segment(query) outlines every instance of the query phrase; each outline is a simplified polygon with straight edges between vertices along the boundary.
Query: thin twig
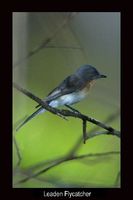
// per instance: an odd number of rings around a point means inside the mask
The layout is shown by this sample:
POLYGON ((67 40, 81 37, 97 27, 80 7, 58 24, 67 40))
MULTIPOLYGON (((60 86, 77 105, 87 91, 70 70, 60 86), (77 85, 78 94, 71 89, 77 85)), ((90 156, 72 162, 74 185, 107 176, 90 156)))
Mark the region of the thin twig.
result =
POLYGON ((82 48, 83 47, 78 47, 74 46, 76 47, 72 46, 60 46, 51 45, 44 47, 47 48, 59 48, 70 49, 74 49, 81 50, 82 48))
POLYGON ((24 89, 16 84, 17 83, 13 83, 14 88, 16 88, 16 89, 24 94, 35 101, 39 104, 44 108, 50 112, 59 116, 60 115, 70 117, 80 118, 79 119, 88 121, 108 131, 110 133, 108 134, 114 135, 118 137, 120 137, 120 131, 117 130, 109 126, 108 126, 101 122, 95 119, 88 116, 84 115, 79 112, 79 113, 72 112, 68 110, 60 110, 56 108, 54 108, 50 106, 45 102, 30 92, 25 89, 24 89))
POLYGON ((84 145, 86 142, 86 129, 87 123, 86 125, 86 120, 83 120, 83 135, 84 145))
POLYGON ((38 172, 34 174, 30 174, 30 176, 28 173, 28 177, 27 177, 23 179, 22 179, 16 183, 15 182, 15 186, 17 184, 23 183, 27 181, 32 178, 34 178, 44 173, 54 167, 57 166, 62 163, 65 162, 72 160, 81 159, 88 157, 92 157, 103 156, 113 155, 117 154, 116 155, 120 153, 119 151, 113 151, 109 152, 99 153, 91 154, 93 153, 77 156, 69 157, 68 159, 68 157, 61 159, 63 160, 57 160, 59 161, 55 162, 46 168, 42 170, 41 170, 38 172))
POLYGON ((67 16, 59 27, 57 27, 55 31, 51 33, 51 35, 47 38, 42 41, 41 44, 40 44, 29 52, 27 55, 20 60, 14 64, 14 68, 15 68, 20 64, 31 57, 32 56, 37 53, 44 48, 46 48, 47 44, 51 42, 53 39, 64 26, 68 24, 68 22, 78 13, 69 13, 69 15, 67 16))
POLYGON ((15 170, 19 167, 22 159, 20 152, 20 150, 15 137, 13 137, 13 139, 16 150, 18 158, 18 161, 16 165, 15 170))
POLYGON ((25 115, 24 117, 20 119, 16 122, 13 124, 13 131, 16 130, 16 129, 20 123, 21 124, 28 116, 29 115, 25 115))
POLYGON ((96 136, 105 135, 112 135, 111 132, 107 131, 100 131, 96 132, 94 134, 94 132, 89 134, 86 138, 87 139, 89 139, 96 136))
MULTIPOLYGON (((74 154, 80 147, 82 143, 82 137, 79 137, 77 141, 71 150, 70 149, 69 155, 74 155, 74 154)), ((110 123, 110 122, 118 117, 119 113, 119 111, 116 111, 116 112, 110 115, 109 116, 104 122, 106 125, 106 123, 110 123)), ((88 138, 92 138, 93 133, 95 136, 96 134, 96 133, 99 128, 97 125, 96 127, 92 129, 88 134, 87 132, 87 136, 86 140, 88 138)))

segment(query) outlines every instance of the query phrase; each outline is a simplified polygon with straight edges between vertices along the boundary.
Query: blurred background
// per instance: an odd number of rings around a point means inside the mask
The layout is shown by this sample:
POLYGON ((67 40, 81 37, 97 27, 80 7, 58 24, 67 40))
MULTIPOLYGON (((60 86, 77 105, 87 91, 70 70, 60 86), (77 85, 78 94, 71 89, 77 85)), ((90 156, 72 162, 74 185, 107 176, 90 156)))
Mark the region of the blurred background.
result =
MULTIPOLYGON (((13 12, 13 81, 20 85, 39 97, 43 98, 67 76, 71 74, 83 64, 89 64, 96 67, 100 73, 107 75, 106 79, 98 80, 87 98, 73 106, 82 113, 92 117, 111 126, 120 131, 120 34, 120 12, 114 12, 30 12, 13 12)), ((48 112, 38 116, 25 125, 17 133, 15 130, 16 126, 35 110, 36 103, 26 96, 14 89, 13 90, 13 187, 26 188, 38 188, 79 187, 83 188, 112 187, 120 187, 120 154, 115 152, 120 152, 120 139, 114 136, 108 135, 101 135, 89 140, 84 145, 82 139, 82 124, 80 120, 68 117, 68 121, 62 119, 48 112), (88 154, 94 155, 79 159, 75 159, 55 165, 59 158, 65 158, 72 150, 76 156, 88 154), (19 183, 19 181, 28 176, 39 171, 47 168, 54 164, 50 169, 36 177, 19 183), (101 156, 96 156, 97 153, 101 153, 101 156), (109 154, 105 155, 106 152, 110 152, 109 154), (78 144, 77 148, 74 146, 78 144)), ((105 131, 88 122, 87 127, 88 134, 94 131, 105 131)))

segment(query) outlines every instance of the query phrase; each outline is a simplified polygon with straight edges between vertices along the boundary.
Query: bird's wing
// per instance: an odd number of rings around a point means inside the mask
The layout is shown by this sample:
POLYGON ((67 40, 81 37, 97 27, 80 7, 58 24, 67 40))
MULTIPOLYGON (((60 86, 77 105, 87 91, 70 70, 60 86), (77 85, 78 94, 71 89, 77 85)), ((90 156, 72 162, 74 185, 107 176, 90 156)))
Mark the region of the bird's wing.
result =
POLYGON ((81 84, 81 80, 79 79, 80 78, 74 75, 70 75, 72 76, 69 76, 59 84, 59 86, 55 88, 55 89, 50 92, 46 98, 46 101, 50 101, 58 98, 63 95, 74 92, 79 89, 79 88, 81 84))
MULTIPOLYGON (((75 75, 71 75, 69 76, 60 83, 58 87, 57 87, 49 93, 47 97, 45 99, 46 102, 49 102, 58 98, 63 95, 77 91, 81 87, 83 83, 81 79, 75 75)), ((36 107, 40 107, 38 106, 40 105, 36 106, 36 107)))

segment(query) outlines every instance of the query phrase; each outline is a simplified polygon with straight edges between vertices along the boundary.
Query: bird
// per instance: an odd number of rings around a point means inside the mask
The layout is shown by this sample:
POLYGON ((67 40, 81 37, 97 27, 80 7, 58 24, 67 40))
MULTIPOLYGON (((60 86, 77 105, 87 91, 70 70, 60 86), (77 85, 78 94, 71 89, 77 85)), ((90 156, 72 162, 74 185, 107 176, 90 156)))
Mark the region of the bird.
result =
MULTIPOLYGON (((90 90, 95 83, 97 79, 104 78, 108 77, 107 76, 99 73, 99 72, 96 68, 91 65, 87 64, 83 64, 85 65, 80 66, 75 72, 67 77, 54 89, 42 100, 45 102, 50 106, 56 108, 56 107, 65 106, 69 106, 79 102, 87 96, 90 90)), ((16 131, 17 131, 28 122, 36 116, 46 111, 41 105, 37 105, 36 108, 38 108, 38 109, 25 119, 16 129, 16 131)))

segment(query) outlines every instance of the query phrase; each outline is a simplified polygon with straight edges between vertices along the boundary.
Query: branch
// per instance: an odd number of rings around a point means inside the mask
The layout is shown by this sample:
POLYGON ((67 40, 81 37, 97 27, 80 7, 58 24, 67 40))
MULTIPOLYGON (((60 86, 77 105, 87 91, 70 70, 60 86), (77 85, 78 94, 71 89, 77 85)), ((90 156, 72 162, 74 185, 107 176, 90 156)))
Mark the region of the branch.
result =
POLYGON ((17 163, 14 171, 16 171, 16 170, 20 165, 22 158, 20 153, 20 149, 19 148, 16 140, 14 136, 13 139, 16 150, 18 158, 18 162, 17 163))
MULTIPOLYGON (((82 143, 80 142, 82 142, 82 138, 80 136, 71 150, 70 149, 69 155, 75 155, 75 153, 80 147, 82 143)), ((119 113, 119 110, 116 111, 116 112, 108 116, 108 118, 103 122, 106 123, 110 123, 111 122, 118 117, 119 113)), ((89 137, 89 139, 94 138, 92 137, 93 135, 97 136, 99 135, 95 133, 98 131, 99 127, 97 126, 95 127, 88 133, 87 132, 87 136, 86 141, 89 137)), ((104 134, 106 133, 104 132, 103 132, 104 134)), ((101 132, 100 136, 102 134, 101 132)))
POLYGON ((59 165, 60 164, 64 162, 70 161, 71 160, 82 159, 87 157, 91 157, 104 156, 113 155, 111 154, 116 155, 120 153, 119 151, 113 151, 109 152, 99 153, 91 154, 93 153, 76 156, 74 156, 67 158, 69 157, 64 158, 61 160, 57 160, 57 162, 53 161, 55 162, 46 168, 34 174, 28 174, 28 177, 22 179, 16 183, 15 184, 15 185, 26 182, 27 181, 32 178, 34 178, 42 174, 52 168, 59 165))
POLYGON ((60 110, 56 108, 54 108, 50 106, 45 102, 30 92, 25 89, 24 89, 16 84, 17 83, 13 83, 14 88, 16 88, 16 89, 24 94, 30 98, 35 101, 39 104, 44 108, 50 112, 57 115, 61 117, 74 117, 80 119, 84 121, 87 121, 92 123, 108 131, 109 132, 105 134, 107 134, 116 135, 114 136, 120 137, 120 132, 117 130, 109 126, 108 126, 101 122, 95 119, 88 116, 84 115, 79 112, 72 112, 68 110, 60 110))
MULTIPOLYGON (((86 139, 88 139, 92 138, 96 136, 103 135, 112 135, 112 133, 108 131, 99 131, 97 132, 93 132, 89 134, 91 135, 88 135, 86 139)), ((117 136, 120 137, 120 135, 117 136)))
POLYGON ((70 49, 74 49, 77 50, 75 49, 79 50, 84 49, 82 47, 70 46, 60 46, 50 45, 45 47, 46 48, 59 48, 70 49))
MULTIPOLYGON (((51 35, 47 38, 42 41, 41 44, 40 44, 29 52, 27 55, 20 60, 14 64, 14 68, 16 68, 18 64, 19 65, 20 64, 31 57, 32 56, 37 53, 44 48, 48 48, 50 47, 50 46, 48 47, 47 47, 48 43, 50 43, 53 39, 59 32, 63 27, 67 25, 72 18, 78 13, 75 12, 71 12, 73 13, 69 13, 67 17, 63 20, 62 24, 60 24, 60 26, 56 28, 54 32, 51 32, 51 35)), ((80 49, 79 47, 75 47, 75 48, 73 47, 71 47, 69 48, 80 49)), ((55 47, 52 45, 51 45, 52 48, 57 48, 55 47)), ((59 48, 61 48, 60 46, 59 48)))
POLYGON ((86 128, 87 124, 86 126, 86 120, 83 120, 83 133, 84 145, 86 142, 86 128))

